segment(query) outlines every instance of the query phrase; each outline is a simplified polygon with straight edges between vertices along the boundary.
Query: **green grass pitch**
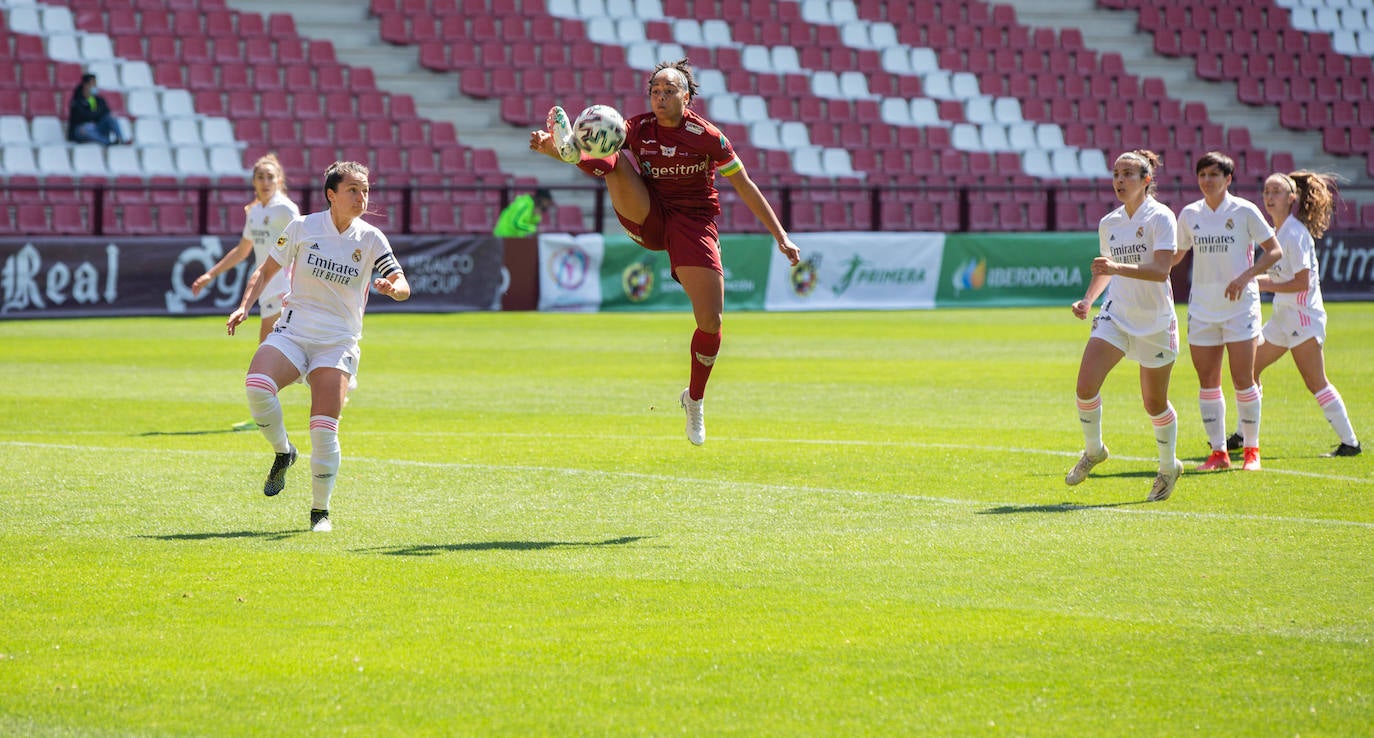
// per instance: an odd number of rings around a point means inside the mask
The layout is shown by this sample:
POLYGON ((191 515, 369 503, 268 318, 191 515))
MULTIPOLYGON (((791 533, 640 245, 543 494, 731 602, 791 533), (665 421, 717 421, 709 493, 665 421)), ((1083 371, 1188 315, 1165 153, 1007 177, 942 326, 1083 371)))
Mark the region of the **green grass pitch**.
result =
MULTIPOLYGON (((300 460, 277 499, 260 494, 272 453, 258 433, 229 430, 248 417, 242 380, 256 337, 256 318, 230 339, 220 318, 0 322, 0 735, 31 736, 817 736, 1295 736, 1369 736, 1374 715, 1374 457, 1321 459, 1337 441, 1287 357, 1264 375, 1263 473, 1185 474, 1169 502, 1144 503, 1157 463, 1134 364, 1122 363, 1104 388, 1105 436, 1114 457, 1075 489, 1062 482, 1081 448, 1072 390, 1088 325, 1058 309, 729 315, 706 406, 708 445, 689 445, 676 399, 686 380, 690 315, 494 313, 368 316, 358 388, 341 421, 342 461, 330 534, 309 534, 308 390, 294 385, 281 394, 300 460)), ((1331 305, 1328 369, 1366 442, 1374 437, 1374 304, 1331 305)), ((1184 350, 1170 392, 1180 417, 1180 453, 1191 470, 1206 453, 1196 402, 1197 381, 1184 350)))

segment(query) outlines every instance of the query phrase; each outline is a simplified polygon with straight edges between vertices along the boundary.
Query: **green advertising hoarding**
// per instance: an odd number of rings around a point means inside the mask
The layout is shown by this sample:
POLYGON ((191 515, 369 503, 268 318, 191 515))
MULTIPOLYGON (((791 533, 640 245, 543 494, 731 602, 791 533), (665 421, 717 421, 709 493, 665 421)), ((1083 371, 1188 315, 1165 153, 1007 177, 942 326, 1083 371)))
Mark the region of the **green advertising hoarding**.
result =
POLYGON ((1069 304, 1083 296, 1091 276, 1090 264, 1100 254, 1097 233, 1059 232, 1002 234, 988 233, 950 234, 946 237, 936 300, 937 307, 997 307, 1069 304))
MULTIPOLYGON (((671 278, 667 252, 647 250, 622 233, 606 235, 600 273, 602 299, 600 309, 604 311, 691 311, 691 305, 681 286, 671 278)), ((721 240, 722 264, 725 276, 725 308, 729 310, 763 310, 770 264, 775 254, 775 242, 767 235, 722 235, 721 240)))

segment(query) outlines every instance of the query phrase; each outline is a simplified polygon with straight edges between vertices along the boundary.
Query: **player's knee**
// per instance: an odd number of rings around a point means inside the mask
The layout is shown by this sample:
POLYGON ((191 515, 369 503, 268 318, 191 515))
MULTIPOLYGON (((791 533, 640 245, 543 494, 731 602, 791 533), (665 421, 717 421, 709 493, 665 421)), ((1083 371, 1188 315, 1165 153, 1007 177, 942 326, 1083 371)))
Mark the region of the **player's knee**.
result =
POLYGON ((277 394, 278 388, 274 380, 266 374, 248 374, 245 381, 245 387, 249 400, 269 400, 277 394))

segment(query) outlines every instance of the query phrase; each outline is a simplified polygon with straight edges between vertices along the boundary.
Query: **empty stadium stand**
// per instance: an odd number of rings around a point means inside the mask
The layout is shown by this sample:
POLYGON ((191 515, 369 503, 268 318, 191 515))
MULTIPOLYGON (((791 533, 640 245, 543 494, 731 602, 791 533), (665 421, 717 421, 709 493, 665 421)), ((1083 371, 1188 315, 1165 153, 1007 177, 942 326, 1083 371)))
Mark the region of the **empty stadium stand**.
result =
MULTIPOLYGON (((511 190, 531 186, 523 136, 555 102, 574 112, 595 101, 632 113, 642 110, 646 73, 661 60, 689 56, 699 69, 700 108, 722 128, 795 230, 867 228, 1008 230, 1089 229, 1114 201, 1103 183, 1111 155, 1144 146, 1165 154, 1165 188, 1175 206, 1195 196, 1190 163, 1203 150, 1222 148, 1238 160, 1237 182, 1251 186, 1268 171, 1294 167, 1292 153, 1268 148, 1242 125, 1218 123, 1203 102, 1171 96, 1165 79, 1128 69, 1120 53, 1097 51, 1076 27, 1048 28, 1021 23, 1015 4, 960 0, 900 3, 872 0, 349 0, 323 6, 332 14, 356 5, 375 31, 374 44, 414 50, 417 67, 474 105, 493 105, 495 130, 462 130, 465 141, 509 137, 510 147, 467 145, 452 121, 420 115, 415 96, 379 85, 375 70, 337 51, 322 15, 309 16, 311 38, 298 31, 296 15, 250 0, 75 0, 66 3, 0 0, 0 184, 9 204, 0 213, 0 232, 20 232, 39 223, 29 206, 43 208, 44 228, 113 233, 181 233, 233 229, 236 211, 248 197, 247 169, 261 153, 276 151, 302 200, 326 163, 352 157, 373 166, 379 224, 394 230, 486 230, 511 190), (67 98, 84 70, 91 70, 134 138, 133 146, 78 146, 65 142, 67 98), (69 194, 88 189, 101 201, 69 194)), ((1374 43, 1374 10, 1366 0, 1249 0, 1221 5, 1197 0, 1096 0, 1097 13, 1135 13, 1159 58, 1191 60, 1196 79, 1234 83, 1238 101, 1276 114, 1283 127, 1319 135, 1326 154, 1358 163, 1364 187, 1374 178, 1374 79, 1368 47, 1374 43)), ((760 227, 727 186, 722 192, 722 227, 755 231, 760 227)), ((597 228, 587 208, 564 204, 554 218, 559 228, 597 228)), ((1339 215, 1339 226, 1372 227, 1369 193, 1339 215)), ((295 14, 320 6, 305 1, 291 6, 295 14)))

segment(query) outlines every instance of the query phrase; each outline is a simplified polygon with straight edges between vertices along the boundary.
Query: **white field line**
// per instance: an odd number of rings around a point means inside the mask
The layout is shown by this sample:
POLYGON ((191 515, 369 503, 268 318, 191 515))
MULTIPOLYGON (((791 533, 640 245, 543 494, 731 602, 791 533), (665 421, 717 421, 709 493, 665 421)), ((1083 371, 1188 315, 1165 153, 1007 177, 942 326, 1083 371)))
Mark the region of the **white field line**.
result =
MULTIPOLYGON (((847 489, 698 478, 628 471, 516 464, 497 464, 419 461, 389 458, 346 457, 346 463, 384 464, 440 469, 535 473, 613 479, 625 479, 696 486, 728 487, 804 495, 809 494, 907 500, 968 507, 1024 506, 1025 501, 1014 503, 847 489)), ((1173 517, 1185 519, 1253 521, 1309 525, 1354 527, 1374 530, 1374 522, 1233 513, 1174 511, 1157 506, 1140 509, 1084 505, 1083 512, 1090 511, 1173 517)), ((1078 456, 1063 451, 973 446, 958 444, 929 444, 906 442, 846 442, 752 439, 755 442, 838 444, 960 449, 993 452, 1032 453, 1057 456, 1078 456)), ((6 441, 0 443, 0 447, 19 447, 88 452, 132 452, 223 457, 224 451, 102 447, 6 441)), ((474 433, 441 434, 459 436, 504 436, 542 438, 564 437, 547 434, 496 434, 474 433)), ((1311 473, 1304 476, 1369 484, 1373 479, 1334 476, 1311 473)), ((1132 461, 1156 461, 1152 458, 1113 457, 1132 461)), ((247 452, 232 452, 245 457, 247 452)), ((736 442, 750 439, 731 439, 736 442)))

